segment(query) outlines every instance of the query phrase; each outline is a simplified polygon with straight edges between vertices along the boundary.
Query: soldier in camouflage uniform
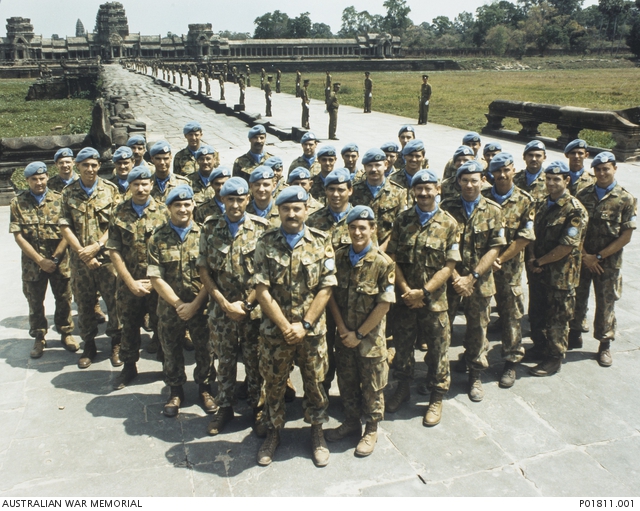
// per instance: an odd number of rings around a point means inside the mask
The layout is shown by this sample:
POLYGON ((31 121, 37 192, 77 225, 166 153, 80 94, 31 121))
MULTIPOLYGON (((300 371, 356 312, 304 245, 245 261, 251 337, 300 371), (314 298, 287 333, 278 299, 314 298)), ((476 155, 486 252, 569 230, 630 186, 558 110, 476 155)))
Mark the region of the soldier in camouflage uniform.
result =
POLYGON ((161 140, 154 144, 149 151, 152 162, 155 168, 155 178, 153 182, 153 187, 150 195, 159 202, 164 202, 171 190, 180 185, 189 185, 190 181, 186 177, 177 175, 171 172, 171 147, 167 141, 161 140))
POLYGON ((47 187, 51 190, 60 193, 62 192, 63 188, 78 179, 78 176, 74 169, 73 153, 71 149, 67 148, 62 148, 57 151, 54 156, 54 161, 59 173, 48 180, 47 187))
POLYGON ((177 175, 188 176, 196 172, 198 167, 195 155, 202 143, 202 138, 203 134, 201 125, 195 121, 189 121, 183 128, 183 134, 187 141, 188 145, 183 149, 177 152, 173 160, 173 173, 177 175))
POLYGON ((615 338, 616 323, 615 310, 615 302, 621 297, 622 283, 621 269, 623 247, 628 244, 636 227, 637 201, 632 195, 617 183, 614 176, 617 170, 615 156, 609 152, 601 152, 592 161, 596 182, 580 191, 576 197, 588 211, 589 219, 582 254, 582 266, 579 285, 576 291, 575 315, 570 324, 569 341, 569 349, 582 347, 581 326, 586 317, 590 288, 593 281, 596 306, 594 324, 594 336, 600 343, 597 356, 598 363, 605 368, 613 364, 609 345, 615 338))
POLYGON ((294 160, 292 162, 289 167, 289 172, 298 167, 303 167, 308 169, 312 177, 316 175, 320 172, 320 164, 317 158, 316 151, 318 144, 318 140, 313 132, 306 132, 301 138, 300 142, 303 150, 303 154, 294 160))
POLYGON ((133 168, 134 164, 133 152, 128 146, 121 146, 113 154, 112 160, 115 165, 114 173, 108 180, 116 186, 120 195, 120 199, 124 200, 127 193, 128 185, 127 177, 133 168))
POLYGON ((395 412, 410 398, 410 384, 414 376, 414 344, 419 332, 424 332, 428 349, 425 359, 428 369, 427 388, 431 395, 430 403, 423 421, 424 426, 435 426, 441 421, 442 397, 449 390, 450 382, 449 362, 447 354, 451 337, 450 321, 447 312, 446 284, 457 262, 461 260, 456 222, 448 213, 438 207, 436 200, 440 190, 438 179, 433 171, 424 169, 418 172, 413 178, 412 185, 416 198, 416 205, 400 214, 394 224, 387 252, 397 263, 396 287, 400 298, 394 309, 394 342, 396 346, 396 355, 394 359, 394 375, 399 381, 397 389, 386 405, 386 411, 395 412))
POLYGON ((404 167, 391 175, 389 179, 406 190, 406 201, 408 206, 413 206, 415 202, 411 192, 411 182, 414 175, 423 168, 426 153, 424 144, 421 140, 411 139, 404 147, 402 151, 404 167))
POLYGON ((580 276, 581 252, 588 220, 587 212, 580 202, 568 192, 571 178, 569 167, 563 162, 551 162, 545 170, 548 195, 546 201, 538 206, 535 219, 535 240, 532 249, 528 251, 527 265, 530 271, 530 308, 531 338, 534 343, 531 359, 542 359, 541 363, 529 370, 534 376, 550 376, 559 371, 568 345, 569 323, 573 317, 575 304, 575 291, 578 285, 580 276))
POLYGON ((274 186, 275 175, 273 169, 265 165, 261 165, 252 171, 250 176, 249 183, 250 191, 253 198, 246 207, 246 211, 251 214, 263 218, 269 223, 270 227, 280 227, 280 219, 277 208, 273 206, 275 203, 272 193, 274 186))
POLYGON ((484 167, 476 159, 462 165, 457 172, 457 177, 461 190, 461 197, 444 200, 441 204, 442 209, 451 214, 458 224, 458 232, 460 236, 460 251, 462 260, 457 264, 447 290, 449 320, 452 326, 461 301, 463 301, 465 318, 467 322, 464 343, 464 356, 469 372, 469 398, 476 402, 484 399, 484 392, 481 381, 481 372, 488 367, 487 355, 488 345, 486 331, 489 320, 491 298, 495 293, 492 265, 502 249, 506 245, 503 216, 500 206, 481 195, 484 167))
POLYGON ((75 163, 81 178, 65 188, 62 195, 62 211, 59 221, 62 235, 71 249, 71 256, 70 260, 73 291, 78 310, 78 322, 81 336, 85 343, 83 352, 77 366, 82 369, 90 366, 97 352, 95 338, 98 333, 98 321, 95 315, 96 292, 100 292, 107 306, 108 316, 107 335, 111 337, 111 364, 115 367, 123 365, 119 357, 121 334, 121 327, 116 308, 116 271, 103 247, 108 238, 109 220, 119 196, 116 186, 98 177, 99 161, 99 154, 94 148, 84 148, 76 156, 75 163))
MULTIPOLYGON (((405 166, 406 163, 402 152, 407 143, 408 143, 416 138, 415 129, 412 125, 405 125, 400 128, 398 135, 398 139, 400 143, 399 156, 394 165, 397 170, 402 170, 405 166)), ((428 168, 429 166, 428 160, 425 156, 421 163, 421 169, 428 168)))
POLYGON ((501 205, 505 224, 505 235, 507 246, 494 262, 493 271, 496 290, 495 296, 502 336, 502 356, 505 362, 499 385, 504 388, 512 388, 516 379, 516 364, 522 360, 525 352, 522 343, 522 335, 520 321, 524 313, 524 301, 522 289, 522 276, 524 268, 524 251, 527 245, 535 239, 534 231, 535 203, 530 195, 516 187, 513 183, 515 170, 513 156, 505 152, 501 152, 490 159, 489 170, 494 177, 494 186, 483 192, 483 196, 501 205))
POLYGON ((203 224, 206 218, 210 216, 221 218, 225 211, 225 207, 220 195, 220 191, 225 182, 231 177, 231 171, 226 167, 221 166, 213 169, 209 176, 209 180, 212 197, 206 202, 196 209, 194 220, 198 223, 203 224))
POLYGON ((124 364, 123 370, 113 384, 114 390, 120 390, 130 383, 137 375, 137 365, 141 341, 140 329, 143 325, 145 313, 149 315, 149 326, 153 333, 153 341, 157 342, 157 310, 158 296, 147 277, 147 244, 154 230, 165 223, 168 217, 165 205, 158 202, 150 196, 153 176, 144 164, 133 169, 128 175, 128 180, 131 198, 123 202, 116 207, 110 221, 109 236, 106 247, 118 275, 116 298, 119 317, 122 323, 122 339, 120 357, 124 364))
POLYGON ((273 156, 265 161, 264 165, 271 168, 274 173, 274 184, 273 188, 272 193, 273 198, 275 199, 285 186, 285 181, 283 178, 283 162, 281 158, 277 156, 273 156))
POLYGON ((500 144, 496 142, 490 142, 484 145, 483 152, 483 157, 487 165, 485 171, 485 178, 492 186, 494 183, 493 176, 489 167, 491 159, 503 150, 500 144))
MULTIPOLYGON (((459 198, 461 190, 455 173, 459 167, 468 161, 475 160, 473 151, 469 146, 463 145, 457 148, 451 161, 453 162, 451 167, 455 172, 447 178, 443 178, 441 189, 441 196, 442 200, 450 198, 459 198)), ((491 187, 488 184, 483 182, 483 189, 487 189, 491 187)))
POLYGON ((214 351, 218 359, 218 393, 216 401, 220 408, 206 429, 210 435, 217 435, 234 416, 233 409, 238 357, 241 351, 247 376, 248 400, 253 409, 254 429, 259 437, 266 437, 266 423, 262 411, 264 404, 263 381, 259 373, 258 360, 260 313, 253 288, 254 254, 257 241, 269 226, 268 221, 245 212, 249 198, 249 185, 241 178, 235 177, 228 180, 222 188, 221 197, 225 204, 224 218, 209 217, 203 226, 198 262, 201 279, 210 296, 209 325, 214 351))
POLYGON ((69 262, 67 243, 62 237, 58 225, 61 209, 61 195, 47 188, 48 177, 46 164, 42 162, 32 162, 23 170, 29 189, 11 200, 9 232, 13 233, 15 240, 22 252, 22 272, 23 292, 29 304, 29 335, 35 339, 33 348, 30 353, 31 358, 40 358, 46 345, 45 337, 48 330, 48 324, 45 315, 44 302, 48 282, 55 299, 55 308, 54 321, 57 330, 61 335, 62 345, 71 352, 77 351, 79 346, 71 334, 74 326, 71 314, 71 292, 69 262))
POLYGON ((170 220, 154 232, 148 244, 148 260, 147 275, 159 296, 158 305, 158 331, 164 355, 163 371, 165 384, 170 386, 170 396, 164 407, 164 416, 175 417, 185 400, 183 386, 187 381, 182 343, 187 329, 190 331, 195 349, 196 367, 194 371, 194 379, 199 386, 199 395, 206 413, 213 412, 217 408, 211 397, 210 385, 215 379, 214 355, 205 313, 208 293, 201 283, 197 264, 201 228, 192 218, 194 205, 192 189, 188 185, 173 188, 165 201, 170 213, 170 220))
POLYGON ((523 154, 523 158, 526 164, 525 169, 517 173, 513 179, 515 186, 531 195, 536 205, 544 201, 547 195, 545 183, 545 176, 543 170, 543 164, 546 159, 546 148, 544 144, 537 140, 533 140, 526 145, 523 154))
POLYGON ((312 177, 310 193, 313 197, 324 205, 326 204, 326 195, 324 183, 325 179, 334 168, 337 158, 337 153, 335 148, 329 145, 325 145, 320 148, 317 153, 317 160, 320 166, 320 170, 319 173, 312 177))
POLYGON ((132 150, 133 154, 134 162, 134 166, 146 165, 153 173, 155 169, 154 165, 144 159, 145 154, 147 151, 146 142, 145 138, 141 135, 132 135, 127 141, 126 145, 132 150))
POLYGON ((586 171, 584 164, 585 159, 589 156, 587 149, 587 144, 584 140, 576 139, 571 142, 565 147, 564 152, 565 156, 569 160, 568 164, 570 172, 571 181, 568 189, 572 196, 576 196, 580 191, 594 183, 595 179, 593 175, 586 171))
POLYGON ((252 170, 259 166, 264 164, 267 159, 274 156, 263 149, 266 142, 266 131, 263 125, 257 125, 249 129, 248 136, 251 146, 249 151, 235 160, 232 171, 232 176, 241 177, 248 182, 252 170))
POLYGON ((347 222, 352 243, 350 247, 344 247, 336 252, 336 275, 338 282, 329 303, 329 308, 336 324, 340 339, 336 344, 336 357, 339 389, 345 412, 345 421, 337 428, 326 432, 327 441, 336 441, 354 433, 361 435, 361 416, 365 416, 366 426, 354 453, 359 456, 368 456, 373 452, 377 439, 377 425, 384 417, 384 398, 383 391, 388 379, 388 370, 385 334, 385 317, 395 299, 394 287, 395 263, 371 241, 376 228, 374 212, 368 206, 355 206, 348 215, 347 222))
MULTIPOLYGON (((300 186, 303 188, 309 193, 311 186, 311 175, 309 169, 302 167, 297 167, 289 172, 287 179, 287 184, 290 186, 300 186)), ((307 203, 308 213, 309 215, 323 208, 324 206, 321 202, 317 200, 310 194, 307 203)))
POLYGON ((277 199, 282 224, 280 228, 267 231, 258 241, 254 257, 256 294, 262 310, 263 318, 260 327, 261 338, 260 372, 265 381, 266 401, 269 419, 269 433, 258 453, 257 462, 261 465, 270 465, 280 440, 280 433, 285 421, 284 393, 292 362, 300 366, 305 394, 303 405, 305 421, 312 424, 311 431, 313 458, 317 466, 325 466, 329 460, 329 452, 324 441, 322 424, 327 421, 328 399, 322 384, 328 367, 326 340, 325 308, 331 295, 331 288, 336 285, 334 252, 329 237, 320 231, 305 225, 308 193, 300 187, 292 186, 284 190, 277 199))
MULTIPOLYGON (((482 146, 480 135, 475 132, 469 132, 462 138, 462 145, 472 149, 474 158, 483 164, 483 168, 487 167, 485 160, 480 156, 479 151, 482 146)), ((457 169, 454 166, 454 159, 450 159, 445 166, 442 179, 443 182, 451 178, 456 176, 457 169)))
POLYGON ((344 166, 351 174, 351 180, 354 184, 363 179, 364 179, 364 173, 363 169, 358 169, 359 147, 354 143, 350 143, 342 147, 341 156, 343 160, 344 166))
POLYGON ((190 185, 194 192, 194 200, 196 208, 194 214, 195 219, 198 214, 198 209, 211 200, 215 194, 213 189, 210 185, 210 178, 212 171, 219 165, 218 154, 213 147, 205 144, 201 144, 200 148, 196 151, 195 156, 198 170, 188 176, 190 185))
POLYGON ((380 148, 385 153, 387 160, 387 168, 385 171, 385 177, 389 177, 391 173, 395 171, 395 165, 399 158, 400 150, 398 143, 391 141, 383 144, 380 148))

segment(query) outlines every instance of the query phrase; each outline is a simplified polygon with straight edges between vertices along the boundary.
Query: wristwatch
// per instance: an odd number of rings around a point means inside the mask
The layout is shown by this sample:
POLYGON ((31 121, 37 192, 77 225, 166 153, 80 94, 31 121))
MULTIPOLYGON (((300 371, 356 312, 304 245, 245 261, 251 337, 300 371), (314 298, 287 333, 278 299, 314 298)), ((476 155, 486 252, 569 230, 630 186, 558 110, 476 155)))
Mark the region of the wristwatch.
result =
POLYGON ((360 330, 356 330, 355 333, 357 339, 359 340, 363 340, 365 336, 358 331, 360 330))
POLYGON ((58 264, 59 266, 60 259, 57 257, 51 257, 51 259, 57 267, 58 264))
POLYGON ((256 302, 252 304, 246 300, 244 301, 243 302, 244 308, 249 312, 253 311, 257 306, 259 304, 256 302))
POLYGON ((313 328, 312 324, 304 320, 302 320, 302 322, 303 328, 307 331, 313 330, 311 329, 313 328))
POLYGON ((599 252, 597 255, 596 253, 596 258, 598 261, 602 261, 603 259, 602 255, 599 252))
POLYGON ((539 268, 540 266, 540 264, 537 259, 535 259, 532 264, 535 268, 539 268))
POLYGON ((480 277, 479 273, 474 271, 472 273, 471 271, 471 275, 475 278, 473 279, 478 280, 480 277))
POLYGON ((430 300, 430 295, 431 293, 423 287, 422 290, 424 297, 425 300, 430 300))
POLYGON ((105 246, 103 242, 102 241, 98 241, 99 247, 100 250, 104 249, 104 245, 105 246))

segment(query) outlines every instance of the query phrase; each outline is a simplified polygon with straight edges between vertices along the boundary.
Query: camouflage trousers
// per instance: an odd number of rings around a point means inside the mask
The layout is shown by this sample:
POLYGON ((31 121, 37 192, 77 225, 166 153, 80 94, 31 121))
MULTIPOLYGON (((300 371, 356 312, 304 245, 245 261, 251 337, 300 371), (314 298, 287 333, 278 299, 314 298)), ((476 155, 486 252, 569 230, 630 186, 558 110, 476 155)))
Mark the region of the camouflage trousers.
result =
POLYGON ((287 344, 281 335, 275 336, 268 336, 262 335, 260 346, 260 359, 259 363, 260 373, 264 380, 266 402, 271 428, 281 429, 285 422, 285 403, 284 396, 287 382, 293 361, 300 369, 303 382, 304 397, 302 402, 305 422, 312 424, 321 424, 328 421, 327 409, 328 405, 328 399, 322 384, 328 367, 326 340, 324 335, 316 336, 306 336, 302 342, 294 345, 287 344))
POLYGON ((399 380, 410 380, 414 379, 415 353, 415 341, 418 334, 422 333, 428 346, 427 353, 424 360, 428 367, 427 384, 430 391, 437 389, 444 393, 448 391, 450 386, 450 372, 448 354, 451 337, 451 330, 449 320, 446 311, 438 312, 429 311, 427 307, 419 309, 409 309, 401 299, 394 305, 395 315, 394 341, 396 349, 396 353, 393 363, 393 376, 399 380))
POLYGON ((214 363, 214 354, 207 323, 207 317, 204 313, 204 307, 189 320, 185 321, 179 318, 175 309, 163 300, 159 298, 157 311, 158 315, 158 333, 164 354, 163 371, 165 384, 172 386, 180 386, 187 382, 183 346, 183 340, 187 329, 189 330, 194 346, 196 366, 193 374, 195 382, 199 384, 209 384, 214 382, 216 374, 214 363))
POLYGON ((217 377, 218 381, 218 393, 216 397, 217 404, 221 407, 233 406, 237 371, 238 355, 242 354, 247 380, 249 403, 253 408, 258 408, 264 405, 264 394, 263 381, 259 369, 259 319, 236 322, 226 316, 226 315, 216 303, 209 314, 209 328, 214 351, 218 359, 217 377))
POLYGON ((41 272, 39 280, 33 281, 23 281, 23 292, 28 302, 29 310, 29 335, 34 338, 44 337, 48 330, 48 323, 45 314, 44 302, 48 283, 55 298, 54 324, 59 333, 72 333, 74 326, 71 311, 72 296, 70 283, 70 279, 62 276, 57 270, 54 273, 41 272))
POLYGON ((380 422, 384 417, 384 399, 383 390, 386 386, 388 381, 388 366, 386 357, 375 357, 369 358, 360 356, 358 348, 347 348, 338 340, 335 356, 337 369, 338 385, 347 420, 360 420, 363 414, 367 422, 380 422))
POLYGON ((516 363, 521 361, 525 352, 522 342, 522 334, 520 321, 524 314, 524 301, 521 286, 511 286, 510 279, 505 277, 502 271, 494 272, 496 291, 495 297, 498 313, 501 320, 502 326, 501 338, 502 342, 502 358, 510 362, 516 363))
POLYGON ((466 328, 463 346, 465 350, 464 354, 467 365, 470 369, 482 371, 489 366, 487 358, 487 354, 489 346, 486 336, 487 328, 490 317, 490 305, 491 297, 484 297, 475 292, 470 296, 463 298, 454 291, 453 286, 449 283, 447 288, 448 310, 450 324, 453 328, 453 323, 458 307, 462 301, 464 309, 464 313, 466 320, 466 328))
POLYGON ((614 340, 617 323, 615 315, 615 302, 620 299, 622 291, 622 277, 620 269, 610 269, 605 267, 603 275, 594 274, 583 266, 580 277, 580 283, 576 290, 575 314, 570 324, 570 330, 582 331, 582 325, 586 320, 589 296, 591 285, 593 283, 596 304, 594 322, 594 338, 603 342, 609 342, 614 340))
POLYGON ((531 335, 534 346, 541 348, 549 356, 553 358, 563 358, 568 346, 568 340, 569 324, 573 317, 575 305, 575 290, 564 290, 552 288, 543 284, 540 279, 534 277, 530 282, 530 311, 531 335))
POLYGON ((150 327, 154 333, 157 333, 158 323, 157 311, 158 297, 157 293, 152 290, 150 294, 143 297, 138 297, 133 294, 122 280, 118 278, 116 295, 118 315, 122 324, 122 334, 120 358, 124 363, 136 363, 139 359, 139 352, 141 344, 141 339, 140 330, 143 325, 145 314, 149 314, 149 320, 150 327))
POLYGON ((326 315, 326 326, 327 330, 326 335, 326 339, 328 362, 328 368, 325 375, 324 381, 329 384, 335 379, 336 370, 335 349, 337 333, 337 327, 332 314, 328 313, 326 315))

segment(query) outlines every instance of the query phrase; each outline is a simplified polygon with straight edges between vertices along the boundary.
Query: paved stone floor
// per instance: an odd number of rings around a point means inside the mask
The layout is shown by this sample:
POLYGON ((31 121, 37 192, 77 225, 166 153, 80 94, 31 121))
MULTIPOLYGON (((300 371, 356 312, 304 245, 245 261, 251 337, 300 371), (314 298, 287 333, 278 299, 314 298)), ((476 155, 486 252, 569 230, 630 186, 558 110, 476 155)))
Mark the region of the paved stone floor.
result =
MULTIPOLYGON (((354 458, 355 441, 349 439, 330 445, 331 461, 325 469, 315 468, 310 458, 309 429, 302 419, 300 372, 294 374, 299 396, 287 411, 288 422, 273 464, 265 469, 254 464, 260 442, 250 430, 250 409, 244 401, 236 407, 236 418, 218 438, 206 436, 208 419, 196 402, 197 388, 192 380, 185 386, 188 402, 176 420, 163 417, 162 408, 169 391, 161 381, 161 365, 143 350, 136 384, 116 393, 110 389, 117 372, 108 362, 108 337, 98 337, 99 354, 91 368, 81 371, 76 368, 77 356, 63 350, 53 329, 45 355, 37 361, 28 357, 33 342, 28 335, 27 305, 21 291, 19 250, 8 233, 9 207, 0 207, 0 286, 4 289, 0 321, 0 497, 48 496, 458 496, 634 496, 640 494, 640 363, 639 316, 635 304, 640 297, 640 254, 637 236, 625 250, 624 293, 618 304, 618 335, 613 347, 614 366, 601 369, 593 358, 598 343, 585 334, 585 349, 570 352, 560 373, 550 378, 530 378, 524 365, 519 368, 517 384, 510 390, 499 389, 497 382, 502 365, 499 342, 491 335, 490 368, 484 375, 486 397, 482 403, 471 403, 466 394, 466 376, 452 372, 452 388, 445 400, 442 424, 429 430, 421 424, 428 400, 413 390, 410 402, 396 414, 389 414, 381 425, 378 444, 373 455, 365 459, 354 458)), ((211 112, 195 101, 152 84, 151 79, 108 66, 107 84, 127 95, 138 118, 147 121, 151 140, 167 137, 176 151, 184 145, 180 129, 187 120, 198 119, 203 125, 206 140, 220 150, 225 165, 247 150, 246 126, 238 120, 211 112)), ((363 150, 395 138, 399 126, 416 121, 382 113, 363 114, 359 109, 341 107, 338 134, 341 142, 357 142, 363 150)), ((441 169, 460 142, 464 131, 431 124, 416 127, 419 138, 425 139, 432 168, 441 169)), ((274 94, 274 123, 287 128, 298 124, 299 101, 291 96, 274 94)), ((640 197, 639 164, 620 164, 617 180, 640 197)), ((312 101, 311 125, 320 137, 326 133, 327 121, 322 102, 312 101)), ((297 145, 269 137, 273 152, 288 162, 300 152, 297 145)), ((336 383, 331 389, 329 428, 342 418, 336 383)), ((463 317, 456 320, 450 358, 455 359, 462 349, 463 317)), ((260 89, 250 88, 246 97, 249 112, 264 107, 260 89)), ((504 141, 505 149, 521 155, 523 145, 504 141)), ((193 355, 188 352, 188 376, 192 379, 193 355)), ((52 320, 53 300, 47 297, 48 318, 52 320)), ((419 376, 424 377, 424 363, 417 363, 419 376)), ((227 97, 232 97, 232 85, 227 83, 227 97)), ((550 151, 549 160, 562 156, 550 151)))

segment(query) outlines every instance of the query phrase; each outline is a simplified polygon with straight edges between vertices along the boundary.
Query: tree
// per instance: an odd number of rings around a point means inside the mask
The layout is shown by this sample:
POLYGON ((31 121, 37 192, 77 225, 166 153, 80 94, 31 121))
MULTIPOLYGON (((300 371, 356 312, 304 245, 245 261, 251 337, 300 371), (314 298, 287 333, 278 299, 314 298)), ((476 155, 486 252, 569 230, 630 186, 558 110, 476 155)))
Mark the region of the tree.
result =
MULTIPOLYGON (((630 49, 636 56, 640 58, 640 13, 635 12, 633 18, 633 20, 629 34, 627 35, 626 42, 630 49)), ((640 0, 639 2, 638 9, 640 9, 640 0)))
POLYGON ((496 2, 479 7, 476 11, 476 20, 473 26, 473 41, 478 47, 483 44, 490 29, 496 26, 501 25, 512 28, 516 28, 519 22, 525 19, 523 11, 515 5, 505 0, 496 2))
POLYGON ((288 30, 289 16, 285 13, 277 10, 272 13, 267 13, 255 19, 253 23, 257 26, 254 32, 254 38, 261 39, 286 38, 288 30))
POLYGON ((434 32, 437 37, 440 37, 446 34, 450 33, 454 30, 454 26, 450 19, 446 16, 439 16, 432 19, 432 27, 434 32))
POLYGON ((313 23, 311 29, 310 37, 317 39, 325 39, 332 38, 333 34, 329 25, 324 23, 313 23))
POLYGON ((309 16, 309 12, 305 12, 300 14, 299 16, 288 21, 287 38, 307 38, 311 37, 312 25, 311 20, 309 16))
POLYGON ((508 47, 510 36, 510 32, 508 28, 503 25, 496 25, 490 29, 487 33, 485 41, 486 46, 496 55, 501 57, 505 54, 508 47))
POLYGON ((367 10, 359 12, 352 6, 343 9, 342 20, 342 27, 338 34, 341 37, 349 38, 371 32, 376 33, 383 30, 384 18, 380 15, 371 15, 367 10))
POLYGON ((357 33, 358 12, 356 10, 354 6, 349 6, 344 9, 342 13, 342 25, 340 30, 338 34, 341 37, 356 37, 357 33))
POLYGON ((394 35, 400 36, 404 34, 408 27, 414 25, 408 15, 412 9, 407 5, 406 0, 385 0, 383 5, 387 10, 386 15, 382 21, 381 26, 384 30, 394 35))

